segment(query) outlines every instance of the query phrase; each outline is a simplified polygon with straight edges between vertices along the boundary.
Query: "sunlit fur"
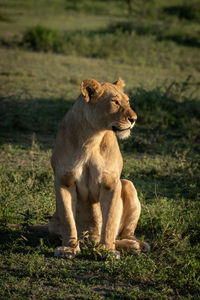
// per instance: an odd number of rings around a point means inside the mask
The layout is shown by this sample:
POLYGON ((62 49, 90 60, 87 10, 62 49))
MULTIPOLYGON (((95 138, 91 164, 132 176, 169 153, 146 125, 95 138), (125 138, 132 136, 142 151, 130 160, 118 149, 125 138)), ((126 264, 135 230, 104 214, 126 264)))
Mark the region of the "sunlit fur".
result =
POLYGON ((116 134, 118 138, 124 140, 122 139, 127 139, 130 135, 130 129, 123 131, 117 131, 116 134))
POLYGON ((120 179, 123 163, 116 135, 123 139, 128 137, 137 117, 134 111, 130 108, 128 96, 123 91, 124 82, 121 78, 113 84, 105 82, 99 82, 93 79, 87 79, 81 83, 81 94, 71 109, 65 116, 59 128, 51 161, 55 176, 56 207, 56 211, 51 220, 49 226, 49 231, 62 236, 62 246, 56 248, 54 255, 71 258, 80 252, 78 237, 83 231, 88 231, 90 239, 101 244, 103 248, 110 250, 118 257, 117 250, 123 250, 130 251, 131 248, 135 248, 139 251, 148 249, 147 244, 138 240, 134 237, 134 233, 140 214, 141 207, 138 198, 136 190, 132 182, 124 179, 120 179), (118 236, 122 237, 120 241, 115 240, 118 236))

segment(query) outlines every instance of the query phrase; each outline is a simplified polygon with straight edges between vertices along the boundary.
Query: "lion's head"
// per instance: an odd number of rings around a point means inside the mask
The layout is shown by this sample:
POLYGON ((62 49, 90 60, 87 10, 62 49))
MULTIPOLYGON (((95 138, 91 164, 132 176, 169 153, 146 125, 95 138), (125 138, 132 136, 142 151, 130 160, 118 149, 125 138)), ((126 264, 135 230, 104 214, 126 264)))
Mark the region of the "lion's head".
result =
POLYGON ((107 82, 99 82, 94 79, 88 79, 83 81, 81 85, 81 91, 84 101, 85 105, 85 116, 91 126, 97 129, 103 129, 113 130, 119 138, 124 139, 128 137, 136 121, 137 117, 136 113, 131 109, 128 96, 123 92, 124 81, 120 77, 117 81, 112 84, 107 82))

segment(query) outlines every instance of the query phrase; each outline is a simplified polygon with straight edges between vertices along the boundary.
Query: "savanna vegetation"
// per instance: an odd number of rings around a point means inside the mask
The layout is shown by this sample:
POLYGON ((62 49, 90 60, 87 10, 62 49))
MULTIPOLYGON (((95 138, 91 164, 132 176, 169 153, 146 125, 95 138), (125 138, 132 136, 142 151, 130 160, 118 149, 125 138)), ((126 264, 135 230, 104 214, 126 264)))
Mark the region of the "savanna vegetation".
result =
POLYGON ((200 299, 200 228, 199 203, 200 191, 199 187, 200 175, 199 163, 200 139, 200 8, 198 0, 137 0, 133 1, 113 0, 104 1, 80 0, 73 1, 65 0, 0 0, 0 299, 200 299), (87 235, 81 237, 82 254, 73 261, 53 258, 53 250, 59 242, 53 237, 42 232, 31 232, 30 225, 48 223, 48 219, 55 210, 55 203, 53 185, 53 175, 50 165, 51 152, 59 122, 79 94, 81 80, 91 77, 112 82, 120 76, 126 81, 126 91, 130 96, 132 105, 138 116, 138 120, 130 138, 120 143, 124 159, 124 167, 122 176, 133 181, 138 191, 142 206, 142 212, 136 235, 151 244, 151 252, 140 254, 134 252, 130 254, 123 253, 118 261, 87 241, 87 235))

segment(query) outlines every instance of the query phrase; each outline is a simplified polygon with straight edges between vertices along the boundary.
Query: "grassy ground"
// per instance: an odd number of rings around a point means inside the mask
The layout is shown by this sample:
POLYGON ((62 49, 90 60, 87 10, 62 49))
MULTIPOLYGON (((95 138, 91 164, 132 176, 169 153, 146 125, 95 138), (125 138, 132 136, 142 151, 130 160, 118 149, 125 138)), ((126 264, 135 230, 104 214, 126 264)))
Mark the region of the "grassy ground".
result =
POLYGON ((135 1, 132 15, 129 15, 126 3, 122 1, 50 1, 26 1, 0 0, 0 198, 0 299, 199 299, 200 291, 199 211, 200 207, 199 171, 200 113, 200 53, 198 1, 135 1), (124 159, 123 177, 131 179, 137 188, 142 205, 142 212, 136 235, 150 243, 152 250, 149 254, 122 254, 121 259, 116 261, 109 257, 105 259, 99 254, 98 249, 82 242, 82 255, 71 261, 53 258, 53 250, 57 243, 53 237, 40 233, 29 232, 28 224, 46 224, 55 207, 53 184, 53 176, 49 162, 58 124, 79 93, 81 80, 91 77, 101 80, 115 81, 119 75, 126 81, 126 91, 132 99, 132 104, 138 115, 138 121, 130 139, 120 144, 124 159), (19 228, 10 228, 9 223, 21 224, 19 228))

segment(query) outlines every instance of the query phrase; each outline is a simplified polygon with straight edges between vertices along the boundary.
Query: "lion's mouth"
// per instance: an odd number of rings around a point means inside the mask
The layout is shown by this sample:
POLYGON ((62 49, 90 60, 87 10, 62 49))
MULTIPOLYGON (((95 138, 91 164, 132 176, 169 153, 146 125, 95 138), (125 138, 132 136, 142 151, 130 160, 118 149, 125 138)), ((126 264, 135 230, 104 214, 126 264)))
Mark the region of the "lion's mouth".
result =
POLYGON ((119 131, 120 132, 127 131, 125 130, 129 130, 132 128, 130 127, 122 129, 115 127, 117 126, 112 126, 112 130, 115 132, 119 131))

